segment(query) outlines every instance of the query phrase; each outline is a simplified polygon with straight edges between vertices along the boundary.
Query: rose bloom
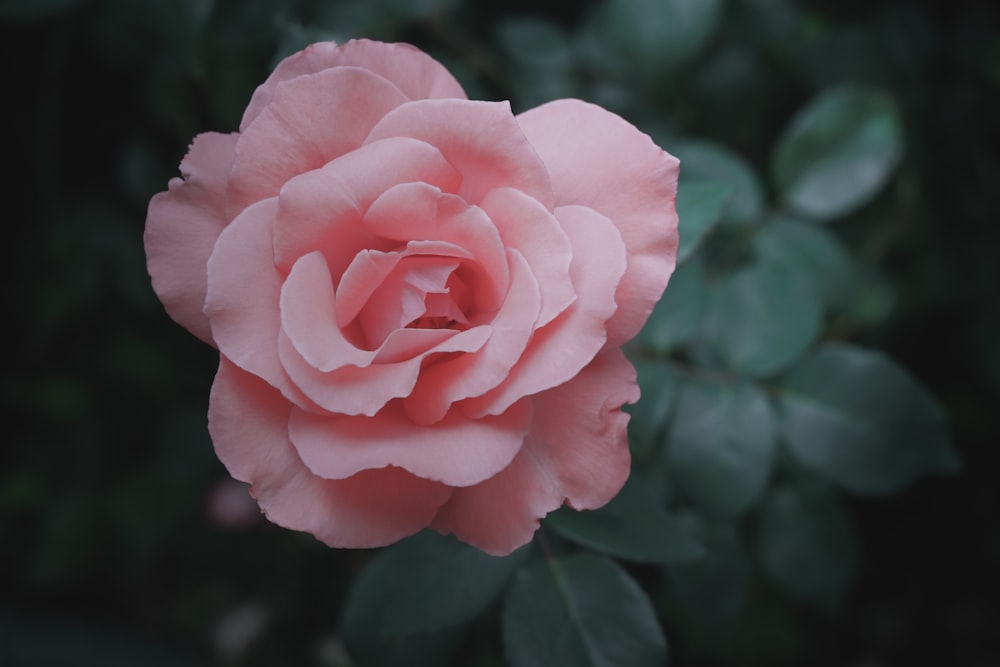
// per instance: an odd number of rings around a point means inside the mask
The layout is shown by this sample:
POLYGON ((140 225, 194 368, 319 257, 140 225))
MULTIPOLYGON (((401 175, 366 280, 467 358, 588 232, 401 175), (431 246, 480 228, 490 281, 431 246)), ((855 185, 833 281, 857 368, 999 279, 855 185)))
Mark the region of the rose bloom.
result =
POLYGON ((678 239, 675 203, 678 161, 621 117, 579 100, 558 100, 515 116, 506 102, 468 101, 456 80, 435 60, 411 46, 354 40, 345 44, 317 43, 284 60, 252 96, 237 133, 197 135, 168 190, 152 197, 144 240, 153 287, 173 319, 220 351, 221 363, 210 395, 209 428, 218 455, 233 477, 244 481, 270 521, 312 534, 332 547, 380 547, 429 527, 494 554, 506 554, 531 540, 542 516, 566 503, 577 509, 599 508, 616 495, 629 475, 628 416, 620 408, 639 399, 635 370, 619 348, 640 330, 673 273, 678 239))

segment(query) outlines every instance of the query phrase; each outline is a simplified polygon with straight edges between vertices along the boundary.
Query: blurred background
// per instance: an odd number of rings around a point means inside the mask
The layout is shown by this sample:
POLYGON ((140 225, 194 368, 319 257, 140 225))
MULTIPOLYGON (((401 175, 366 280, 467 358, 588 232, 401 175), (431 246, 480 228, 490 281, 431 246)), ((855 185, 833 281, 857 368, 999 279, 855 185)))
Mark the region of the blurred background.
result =
MULTIPOLYGON (((995 2, 872 0, 612 0, 475 2, 460 0, 0 0, 0 47, 3 51, 5 278, 6 329, 12 334, 0 385, 5 423, 11 426, 0 456, 0 664, 24 666, 131 665, 348 665, 336 633, 343 597, 370 553, 329 550, 310 538, 267 525, 213 456, 204 414, 218 355, 169 320, 149 286, 141 243, 146 203, 173 176, 191 138, 200 131, 234 131, 250 94, 280 58, 316 40, 361 37, 411 42, 443 61, 476 99, 511 99, 516 112, 556 97, 582 97, 624 115, 668 150, 680 139, 708 139, 738 156, 759 176, 764 198, 772 197, 769 168, 773 147, 794 114, 825 88, 847 82, 877 86, 894 96, 903 120, 905 153, 892 184, 871 205, 837 223, 835 232, 878 277, 877 297, 865 306, 864 327, 841 332, 841 337, 888 352, 944 404, 965 469, 960 475, 928 478, 893 496, 849 501, 860 544, 860 569, 842 608, 835 613, 805 612, 794 628, 756 626, 748 649, 713 655, 663 617, 675 665, 1000 665, 995 633, 1000 625, 998 464, 1000 377, 1000 12, 995 2)), ((479 620, 457 665, 504 665, 494 619, 479 620)))

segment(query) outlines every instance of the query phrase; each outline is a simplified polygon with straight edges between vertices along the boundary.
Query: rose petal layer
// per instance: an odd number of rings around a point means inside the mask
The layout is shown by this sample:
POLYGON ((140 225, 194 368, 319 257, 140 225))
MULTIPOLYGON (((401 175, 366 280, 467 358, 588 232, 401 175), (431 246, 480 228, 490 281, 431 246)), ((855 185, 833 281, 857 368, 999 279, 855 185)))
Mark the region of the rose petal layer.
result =
POLYGON ((449 498, 451 490, 445 485, 417 477, 397 467, 369 470, 344 480, 326 480, 313 475, 302 463, 287 436, 291 406, 277 391, 255 376, 241 370, 223 358, 212 389, 209 411, 209 428, 217 454, 233 477, 251 484, 251 492, 270 521, 288 528, 309 532, 331 547, 370 548, 391 544, 426 527, 440 506, 449 498))
POLYGON ((628 252, 627 269, 617 291, 618 311, 608 325, 608 347, 621 346, 639 332, 665 288, 675 263, 678 241, 675 203, 679 170, 679 161, 655 145, 650 138, 623 119, 597 106, 576 100, 558 100, 520 114, 517 119, 531 143, 548 168, 557 205, 581 204, 590 207, 607 217, 618 227, 628 252))
POLYGON ((315 43, 281 61, 265 82, 256 89, 246 110, 240 125, 241 130, 245 129, 270 102, 279 83, 299 76, 316 73, 333 67, 344 66, 363 67, 383 77, 397 86, 411 99, 434 98, 466 98, 461 86, 441 64, 420 50, 408 44, 390 44, 361 39, 350 41, 342 45, 331 42, 315 43))
POLYGON ((462 409, 471 417, 500 413, 517 400, 563 383, 572 378, 595 357, 605 344, 607 322, 616 313, 615 291, 626 268, 625 248, 617 229, 608 219, 591 209, 581 206, 565 206, 556 209, 556 214, 572 245, 572 260, 570 273, 578 298, 548 325, 535 332, 523 355, 500 385, 490 391, 462 403, 462 409))
POLYGON ((234 154, 238 134, 206 133, 196 136, 180 167, 182 178, 174 178, 169 183, 169 189, 154 196, 149 203, 144 237, 147 265, 155 291, 171 317, 203 341, 214 345, 210 325, 203 311, 207 286, 207 262, 215 243, 228 221, 225 212, 226 181, 234 154))
POLYGON ((290 438, 303 461, 314 474, 326 478, 340 479, 352 476, 361 471, 392 465, 400 467, 422 478, 435 480, 451 486, 470 486, 494 475, 508 465, 520 449, 531 423, 531 406, 529 401, 523 401, 497 417, 469 420, 455 411, 430 427, 420 427, 407 418, 398 404, 390 404, 373 417, 330 417, 293 409, 289 425, 290 438))
POLYGON ((478 204, 488 191, 500 187, 512 187, 537 200, 549 210, 553 208, 553 197, 546 167, 538 157, 511 113, 509 103, 486 102, 452 99, 438 100, 421 100, 403 104, 387 114, 373 129, 366 143, 389 137, 410 137, 424 141, 436 147, 462 174, 462 183, 457 193, 471 204, 478 204))
POLYGON ((318 168, 330 161, 359 147, 377 121, 387 113, 407 100, 406 96, 389 81, 367 70, 354 67, 337 67, 277 84, 272 100, 241 133, 232 166, 227 194, 227 210, 230 218, 253 202, 277 195, 282 186, 292 177, 318 168))
MULTIPOLYGON (((383 335, 373 349, 357 347, 345 334, 336 314, 339 301, 343 296, 334 292, 332 277, 322 255, 318 251, 303 256, 295 265, 280 289, 280 303, 282 328, 303 360, 320 372, 326 372, 350 365, 364 367, 379 359, 384 359, 382 352, 390 334, 383 335)), ((398 311, 396 303, 383 306, 385 311, 398 311)), ((408 259, 405 252, 392 257, 398 266, 399 258, 408 259)), ((430 260, 455 262, 454 258, 435 257, 430 260)), ((445 250, 453 248, 450 244, 431 244, 445 250)), ((413 243, 418 249, 425 244, 413 243)))
MULTIPOLYGON (((432 334, 419 334, 428 346, 407 358, 399 359, 395 351, 386 363, 373 363, 367 367, 343 366, 328 372, 320 372, 303 360, 283 331, 279 337, 278 353, 283 367, 301 392, 316 406, 333 413, 349 415, 374 415, 390 400, 411 395, 425 359, 433 355, 449 356, 449 353, 461 353, 458 357, 473 353, 484 347, 492 332, 491 328, 485 325, 440 336, 432 334)), ((400 345, 417 342, 412 340, 403 340, 400 345)), ((394 338, 386 340, 387 345, 394 343, 394 338)))
POLYGON ((537 280, 541 291, 541 305, 536 327, 544 326, 562 312, 577 298, 570 274, 570 267, 573 251, 571 243, 556 217, 538 201, 513 188, 497 188, 487 193, 480 205, 498 231, 504 246, 518 250, 525 258, 537 280))
POLYGON ((506 555, 531 540, 543 517, 566 502, 576 509, 592 509, 604 505, 620 491, 630 472, 630 458, 627 439, 628 415, 619 409, 622 404, 635 402, 639 396, 635 370, 619 349, 605 351, 574 378, 565 384, 533 397, 533 423, 524 445, 511 465, 493 477, 472 487, 455 489, 451 498, 440 510, 432 525, 439 533, 453 533, 460 539, 494 555, 506 555))
POLYGON ((280 194, 274 249, 275 263, 287 272, 298 258, 312 251, 321 251, 326 258, 332 275, 341 276, 361 250, 394 250, 398 244, 381 240, 363 225, 363 216, 377 198, 395 185, 413 182, 426 183, 445 191, 452 191, 459 187, 462 177, 437 148, 425 142, 405 137, 394 137, 382 141, 372 142, 316 170, 297 177, 285 184, 280 194))
POLYGON ((364 218, 365 227, 381 238, 404 242, 414 239, 438 240, 453 243, 469 251, 476 261, 468 266, 472 274, 469 283, 473 290, 476 309, 494 311, 499 308, 508 287, 509 277, 504 243, 494 223, 481 208, 469 205, 460 197, 443 192, 438 188, 426 183, 404 183, 391 188, 372 203, 364 218))
POLYGON ((540 306, 540 293, 538 285, 522 255, 511 248, 508 252, 511 277, 509 293, 501 309, 488 323, 492 333, 485 345, 478 351, 441 360, 423 369, 413 391, 404 401, 406 414, 416 423, 425 425, 434 423, 442 419, 455 401, 481 395, 503 382, 522 355, 532 335, 532 324, 536 321, 540 306))
POLYGON ((279 303, 281 287, 284 277, 273 264, 272 235, 277 208, 277 199, 268 199, 253 205, 242 212, 222 233, 208 262, 208 286, 204 310, 211 324, 213 337, 223 355, 239 367, 260 377, 276 388, 292 390, 278 359, 278 336, 281 326, 279 303))

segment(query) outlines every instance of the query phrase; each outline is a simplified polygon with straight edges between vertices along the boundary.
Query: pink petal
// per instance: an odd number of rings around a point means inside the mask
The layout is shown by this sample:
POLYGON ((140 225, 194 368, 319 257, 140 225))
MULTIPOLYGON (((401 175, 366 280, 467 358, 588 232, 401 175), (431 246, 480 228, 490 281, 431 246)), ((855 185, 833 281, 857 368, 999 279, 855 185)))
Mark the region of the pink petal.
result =
POLYGON ((424 313, 425 297, 429 291, 448 291, 454 271, 464 260, 472 258, 468 252, 453 243, 430 241, 410 241, 402 251, 385 252, 366 250, 359 252, 341 278, 336 292, 336 321, 345 328, 360 316, 395 318, 395 324, 379 335, 368 331, 368 324, 363 323, 361 328, 367 335, 368 349, 377 347, 392 330, 404 326, 424 313), (399 290, 407 290, 417 297, 416 313, 413 306, 399 303, 378 303, 383 300, 402 299, 399 290), (412 281, 425 282, 429 278, 416 269, 424 263, 431 274, 438 276, 436 285, 413 285, 412 281))
MULTIPOLYGON (((310 368, 322 372, 329 372, 348 365, 364 367, 375 361, 382 361, 390 357, 398 357, 401 350, 398 339, 392 348, 384 350, 390 336, 383 336, 374 349, 360 347, 347 336, 337 317, 340 295, 334 293, 333 281, 323 255, 317 251, 300 258, 280 288, 279 302, 281 327, 296 351, 310 368)), ((397 253, 395 259, 407 259, 406 253, 397 253)), ((435 340, 444 341, 443 336, 437 336, 435 340)), ((419 249, 423 244, 413 244, 419 249)), ((362 256, 370 256, 374 253, 366 253, 362 256)), ((407 345, 412 346, 412 339, 407 345)))
POLYGON ((570 274, 570 264, 573 251, 570 242, 555 216, 537 201, 512 188, 499 188, 489 192, 480 205, 498 230, 504 246, 519 250, 529 264, 541 290, 541 307, 536 327, 545 326, 575 300, 576 296, 570 274))
POLYGON ((376 351, 360 348, 346 338, 335 316, 336 302, 332 278, 323 255, 317 250, 299 259, 280 288, 280 326, 296 350, 311 367, 322 372, 327 372, 346 365, 367 366, 376 356, 376 351))
POLYGON ((368 69, 392 82, 411 99, 450 97, 464 98, 465 94, 460 85, 444 67, 423 52, 407 44, 389 44, 365 40, 352 40, 339 47, 333 42, 316 43, 284 59, 261 86, 254 93, 240 125, 242 131, 272 99, 277 83, 303 75, 315 73, 335 66, 354 66, 368 69))
POLYGON ((367 68, 391 81, 406 93, 411 99, 434 98, 466 98, 465 94, 460 84, 442 65, 422 51, 408 44, 398 43, 390 44, 366 40, 351 40, 342 47, 337 65, 350 65, 367 68))
POLYGON ((377 469, 389 465, 401 467, 419 477, 438 481, 451 486, 470 486, 493 476, 508 465, 521 447, 531 422, 531 406, 524 400, 502 415, 478 420, 470 420, 453 412, 432 426, 418 426, 407 418, 397 403, 388 405, 373 417, 327 417, 293 409, 289 423, 290 438, 306 466, 316 475, 332 479, 343 479, 364 470, 377 469))
POLYGON ((677 159, 657 147, 649 137, 621 118, 596 106, 576 100, 558 100, 519 114, 517 120, 549 170, 557 205, 579 204, 591 207, 611 220, 618 228, 628 250, 628 268, 619 286, 616 300, 620 307, 608 328, 608 347, 619 346, 638 333, 664 290, 675 263, 678 242, 675 203, 679 169, 677 159))
POLYGON ((363 220, 370 231, 382 238, 403 242, 413 239, 430 239, 449 242, 466 249, 476 261, 467 265, 475 274, 467 283, 473 288, 476 309, 491 312, 499 308, 508 287, 509 277, 504 245, 494 224, 481 209, 467 204, 461 197, 443 193, 435 186, 425 183, 404 183, 391 188, 373 202, 363 220))
POLYGON ((247 208, 223 231, 207 264, 208 282, 205 313, 211 324, 213 337, 223 355, 241 368, 262 378, 274 387, 283 388, 287 386, 287 378, 278 360, 278 335, 281 325, 279 307, 280 290, 284 277, 274 265, 272 251, 272 234, 277 207, 276 199, 268 199, 247 208))
POLYGON ((529 541, 539 526, 539 520, 565 502, 577 509, 594 509, 604 505, 620 491, 630 472, 630 458, 627 439, 628 415, 619 410, 623 403, 637 401, 639 394, 634 369, 618 348, 603 353, 569 382, 532 398, 534 418, 523 448, 508 468, 475 486, 456 489, 448 503, 442 507, 432 525, 437 531, 454 534, 460 539, 494 555, 506 555, 529 541))
POLYGON ((511 113, 509 103, 447 99, 443 100, 419 100, 402 105, 387 114, 371 132, 366 143, 389 137, 411 137, 435 145, 464 177, 461 186, 456 193, 472 204, 478 204, 489 190, 500 187, 513 187, 538 200, 548 209, 552 210, 553 198, 546 168, 534 151, 511 113))
POLYGON ((278 352, 282 365, 298 389, 323 410, 336 414, 355 415, 373 415, 384 407, 390 400, 410 394, 420 371, 420 357, 393 364, 375 364, 362 366, 343 365, 330 371, 319 371, 302 358, 286 334, 282 332, 279 338, 278 352))
POLYGON ((350 264, 340 278, 336 298, 336 320, 340 327, 345 327, 355 320, 369 300, 372 294, 392 272, 404 255, 397 251, 385 252, 370 250, 361 250, 355 256, 350 264))
POLYGON ((493 333, 485 346, 478 351, 439 361, 423 370, 413 391, 404 401, 405 412, 412 421, 419 424, 432 424, 444 418, 453 402, 482 394, 496 386, 507 377, 524 352, 530 338, 540 305, 539 288, 523 257, 518 251, 511 249, 508 253, 511 276, 510 290, 501 309, 489 323, 493 333))
POLYGON ((387 545, 419 531, 428 525, 438 508, 450 495, 450 488, 441 484, 416 477, 397 467, 369 470, 344 480, 326 480, 313 475, 302 463, 288 436, 288 423, 291 406, 278 392, 256 377, 237 368, 223 357, 212 389, 209 411, 209 427, 217 454, 235 478, 252 484, 251 491, 269 520, 287 528, 309 532, 331 547, 369 548, 387 545))
POLYGON ((444 534, 455 534, 457 538, 495 556, 505 556, 530 541, 540 526, 540 519, 563 504, 563 499, 555 489, 559 483, 552 473, 544 468, 542 462, 534 458, 525 445, 508 467, 493 477, 475 486, 454 489, 451 499, 439 511, 430 527, 444 534))
POLYGON ((394 332, 404 328, 425 315, 428 291, 445 291, 448 280, 460 263, 457 258, 445 256, 419 256, 411 255, 403 257, 395 269, 373 292, 369 301, 360 313, 361 328, 369 342, 380 345, 394 332))
POLYGON ((333 276, 341 276, 359 251, 366 249, 392 249, 395 244, 380 242, 362 223, 362 217, 374 200, 388 189, 397 184, 416 181, 428 183, 447 191, 457 189, 462 177, 437 149, 426 143, 407 138, 393 138, 371 143, 336 160, 317 170, 294 178, 283 187, 279 200, 279 211, 275 234, 275 258, 278 266, 288 270, 299 257, 315 250, 323 251, 333 276))
POLYGON ((180 167, 182 177, 169 181, 169 189, 154 196, 149 203, 144 237, 147 265, 154 289, 172 318, 202 340, 214 345, 208 320, 203 313, 207 283, 206 265, 215 243, 228 221, 225 214, 225 193, 227 176, 233 160, 237 134, 206 133, 196 136, 180 167))
POLYGON ((432 353, 459 352, 473 352, 481 348, 489 338, 490 328, 486 326, 479 326, 468 330, 405 328, 396 331, 389 335, 378 350, 374 362, 382 364, 392 364, 418 357, 422 359, 432 353), (446 344, 444 342, 461 335, 460 340, 446 344))
POLYGON ((556 209, 556 216, 571 241, 573 257, 569 270, 578 299, 546 326, 537 331, 522 357, 502 384, 486 394, 462 403, 462 409, 472 417, 502 412, 511 404, 521 398, 563 383, 572 378, 593 359, 605 344, 607 323, 616 311, 615 297, 616 289, 625 270, 625 247, 618 231, 608 219, 592 210, 581 206, 564 206, 556 209))
POLYGON ((630 455, 627 436, 628 414, 621 411, 621 405, 635 403, 641 397, 635 369, 619 348, 614 348, 601 353, 571 381, 533 397, 533 405, 539 417, 534 420, 527 442, 533 454, 546 463, 547 469, 557 473, 562 494, 574 509, 595 509, 609 502, 624 485, 630 470, 630 455))
POLYGON ((271 101, 242 132, 238 141, 227 196, 227 210, 231 217, 253 202, 277 195, 282 186, 292 177, 318 168, 330 161, 359 147, 374 126, 387 112, 405 102, 407 98, 398 88, 380 76, 356 67, 339 67, 299 77, 277 84, 271 101))
POLYGON ((490 327, 480 326, 463 331, 448 331, 438 335, 422 333, 389 338, 380 350, 373 354, 372 362, 364 366, 344 365, 327 372, 320 371, 305 361, 284 332, 279 335, 278 351, 282 366, 298 389, 317 406, 332 413, 348 415, 373 415, 380 410, 392 399, 410 396, 426 359, 433 355, 446 355, 450 353, 473 353, 483 347, 491 334, 490 327), (415 347, 421 343, 427 347, 405 358, 401 352, 416 352, 415 347))

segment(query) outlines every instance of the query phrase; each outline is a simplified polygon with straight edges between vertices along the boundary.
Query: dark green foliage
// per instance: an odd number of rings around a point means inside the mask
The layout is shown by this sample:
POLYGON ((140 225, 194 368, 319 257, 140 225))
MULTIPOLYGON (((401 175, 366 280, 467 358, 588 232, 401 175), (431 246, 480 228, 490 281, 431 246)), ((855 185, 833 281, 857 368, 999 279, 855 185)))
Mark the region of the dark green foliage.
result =
POLYGON ((516 568, 527 559, 529 548, 524 548, 505 558, 491 557, 455 540, 429 532, 424 532, 385 549, 367 567, 354 584, 344 606, 341 630, 346 646, 356 658, 369 665, 438 665, 448 661, 460 641, 462 628, 487 609, 501 593, 516 568))
POLYGON ((664 565, 694 561, 704 557, 705 549, 681 521, 670 513, 649 482, 636 471, 619 494, 605 507, 591 511, 576 511, 565 507, 547 517, 546 523, 559 534, 584 546, 628 560, 664 565))
POLYGON ((528 667, 613 667, 619 665, 631 665, 637 667, 659 667, 666 664, 667 645, 647 596, 626 571, 612 561, 589 554, 576 555, 536 562, 519 573, 508 593, 503 616, 503 631, 506 653, 513 664, 528 667))
POLYGON ((855 493, 886 493, 899 490, 919 476, 931 472, 953 472, 959 469, 959 461, 951 448, 945 418, 936 402, 902 370, 880 354, 844 345, 827 345, 796 368, 782 381, 779 396, 782 435, 792 454, 804 465, 855 493))

